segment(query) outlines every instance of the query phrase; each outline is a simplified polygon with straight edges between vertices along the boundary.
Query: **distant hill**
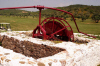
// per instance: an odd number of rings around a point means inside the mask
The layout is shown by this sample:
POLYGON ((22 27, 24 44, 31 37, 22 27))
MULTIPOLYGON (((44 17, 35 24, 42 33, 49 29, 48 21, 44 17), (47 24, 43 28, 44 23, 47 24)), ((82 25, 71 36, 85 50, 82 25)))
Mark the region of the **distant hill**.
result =
MULTIPOLYGON (((90 17, 95 13, 96 13, 100 14, 100 6, 97 6, 87 5, 75 4, 77 5, 73 5, 61 7, 56 7, 59 9, 67 11, 71 13, 76 17, 80 17, 79 16, 84 14, 85 15, 89 16, 90 17)), ((48 15, 46 16, 50 15, 52 15, 50 16, 55 15, 60 16, 67 15, 63 13, 55 10, 45 9, 46 10, 42 10, 42 14, 44 15, 48 15)), ((38 14, 38 10, 37 12, 33 12, 32 14, 38 14)))
POLYGON ((26 13, 31 13, 28 11, 17 9, 9 9, 7 10, 0 10, 0 15, 16 15, 26 13))
MULTIPOLYGON (((64 10, 70 12, 75 11, 75 12, 80 10, 83 11, 88 11, 89 13, 98 12, 100 13, 100 6, 91 6, 93 5, 89 6, 91 5, 87 5, 75 4, 77 5, 73 5, 61 7, 56 7, 59 9, 64 10)), ((48 9, 45 10, 41 12, 46 12, 48 13, 51 12, 49 13, 56 12, 48 9)))
MULTIPOLYGON (((95 13, 96 13, 100 14, 100 6, 84 5, 80 4, 75 4, 77 5, 73 5, 61 7, 56 7, 59 9, 67 11, 72 13, 75 17, 79 17, 84 14, 85 15, 89 16, 90 17, 95 13)), ((38 16, 38 10, 37 12, 33 12, 22 10, 17 9, 13 9, 11 10, 0 10, 0 15, 18 15, 16 16, 21 15, 19 16, 23 15, 34 16, 38 16)), ((46 17, 55 16, 59 16, 57 17, 62 16, 67 15, 63 13, 58 11, 47 9, 43 10, 42 11, 42 16, 46 17)), ((68 17, 70 16, 65 16, 68 17)))

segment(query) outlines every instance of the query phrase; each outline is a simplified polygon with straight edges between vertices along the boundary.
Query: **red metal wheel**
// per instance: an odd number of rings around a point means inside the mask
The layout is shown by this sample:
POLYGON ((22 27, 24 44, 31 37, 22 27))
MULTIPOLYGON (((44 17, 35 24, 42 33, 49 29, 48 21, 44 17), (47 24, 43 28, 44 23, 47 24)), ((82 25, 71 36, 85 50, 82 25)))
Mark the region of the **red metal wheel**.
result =
POLYGON ((48 39, 52 39, 55 40, 55 39, 58 39, 57 36, 65 36, 66 34, 65 34, 65 30, 59 31, 60 30, 64 28, 63 25, 60 24, 59 22, 56 22, 56 21, 53 22, 53 21, 50 21, 46 23, 43 26, 46 32, 46 35, 48 35, 49 36, 48 39), (59 31, 58 33, 55 33, 56 32, 59 31), (55 34, 54 33, 55 33, 55 34))
POLYGON ((52 40, 56 40, 69 41, 73 41, 74 39, 74 37, 72 29, 68 23, 64 20, 60 18, 56 17, 50 17, 48 18, 44 20, 42 20, 44 21, 40 23, 42 24, 37 26, 37 27, 33 32, 33 37, 37 37, 38 38, 42 37, 43 39, 52 40), (66 29, 69 27, 71 30, 66 29), (67 23, 65 26, 64 22, 67 23))
POLYGON ((50 17, 44 20, 43 21, 41 24, 46 32, 47 38, 47 39, 51 40, 49 39, 53 40, 57 40, 70 41, 74 41, 74 37, 72 28, 71 27, 67 21, 61 18, 55 17, 50 17), (67 29, 69 26, 70 30, 67 29), (66 23, 67 23, 67 27, 65 24, 66 23), (64 22, 65 22, 65 23, 64 23, 64 22))
POLYGON ((64 26, 60 23, 56 21, 50 21, 46 22, 43 26, 44 30, 46 31, 46 35, 48 35, 48 38, 46 39, 53 40, 61 40, 68 41, 69 40, 68 31, 66 27, 67 26, 64 26))

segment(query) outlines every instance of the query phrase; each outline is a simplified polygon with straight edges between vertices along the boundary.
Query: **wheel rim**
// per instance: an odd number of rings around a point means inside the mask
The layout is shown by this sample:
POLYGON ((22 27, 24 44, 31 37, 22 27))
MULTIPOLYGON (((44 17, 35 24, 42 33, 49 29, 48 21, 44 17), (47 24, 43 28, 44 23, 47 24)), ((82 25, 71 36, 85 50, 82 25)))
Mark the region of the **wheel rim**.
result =
MULTIPOLYGON (((49 21, 47 22, 43 25, 43 26, 45 30, 47 35, 49 36, 48 39, 53 40, 62 40, 62 37, 66 36, 66 29, 59 32, 55 34, 52 34, 64 28, 64 26, 58 22, 56 21, 49 21)), ((67 37, 66 38, 67 40, 67 37)))

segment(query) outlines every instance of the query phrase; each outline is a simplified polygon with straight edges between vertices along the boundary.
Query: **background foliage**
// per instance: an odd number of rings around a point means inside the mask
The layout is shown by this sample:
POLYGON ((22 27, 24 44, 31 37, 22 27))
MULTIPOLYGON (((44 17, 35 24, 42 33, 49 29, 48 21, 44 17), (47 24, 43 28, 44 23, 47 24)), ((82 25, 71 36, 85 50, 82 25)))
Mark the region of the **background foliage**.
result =
MULTIPOLYGON (((70 12, 74 15, 75 18, 77 23, 80 30, 81 31, 86 33, 95 34, 96 34, 100 35, 100 6, 94 6, 90 5, 92 6, 87 5, 75 4, 77 5, 73 5, 62 7, 56 7, 59 9, 64 10, 70 12)), ((17 30, 22 30, 20 31, 25 30, 33 30, 38 24, 38 20, 39 20, 38 18, 39 14, 38 10, 37 12, 33 12, 22 10, 17 9, 14 9, 10 10, 0 10, 0 23, 5 22, 7 22, 11 24, 11 26, 12 30, 16 31, 17 30)), ((73 22, 73 21, 70 15, 66 14, 62 12, 57 11, 48 9, 44 9, 43 11, 42 9, 42 20, 43 20, 48 17, 53 17, 51 16, 56 17, 58 17, 63 18, 69 22, 71 26, 75 33, 76 32, 77 32, 75 25, 73 22)))

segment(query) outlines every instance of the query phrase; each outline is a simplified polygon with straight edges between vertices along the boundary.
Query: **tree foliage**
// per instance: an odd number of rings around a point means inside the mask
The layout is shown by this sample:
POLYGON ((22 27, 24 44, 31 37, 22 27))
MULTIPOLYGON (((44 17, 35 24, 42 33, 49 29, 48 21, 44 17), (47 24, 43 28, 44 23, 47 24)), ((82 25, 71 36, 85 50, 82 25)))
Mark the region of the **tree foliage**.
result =
MULTIPOLYGON (((68 12, 72 13, 75 18, 80 18, 82 21, 83 23, 87 18, 91 18, 97 23, 98 23, 100 19, 100 6, 92 6, 88 5, 76 4, 77 5, 73 5, 62 7, 56 7, 59 9, 64 10, 68 12), (98 14, 95 14, 96 13, 98 14)), ((10 10, 0 10, 0 15, 10 16, 14 16, 22 18, 21 17, 27 18, 25 17, 32 16, 34 19, 34 17, 38 17, 39 15, 39 11, 35 12, 33 12, 22 10, 17 9, 14 9, 10 10)), ((46 9, 42 10, 42 15, 41 13, 42 17, 46 18, 49 17, 58 17, 66 19, 67 18, 71 18, 71 16, 65 13, 58 11, 49 9, 46 9)))
POLYGON ((97 23, 98 23, 100 19, 100 14, 96 13, 92 15, 92 20, 96 21, 94 22, 97 23))

